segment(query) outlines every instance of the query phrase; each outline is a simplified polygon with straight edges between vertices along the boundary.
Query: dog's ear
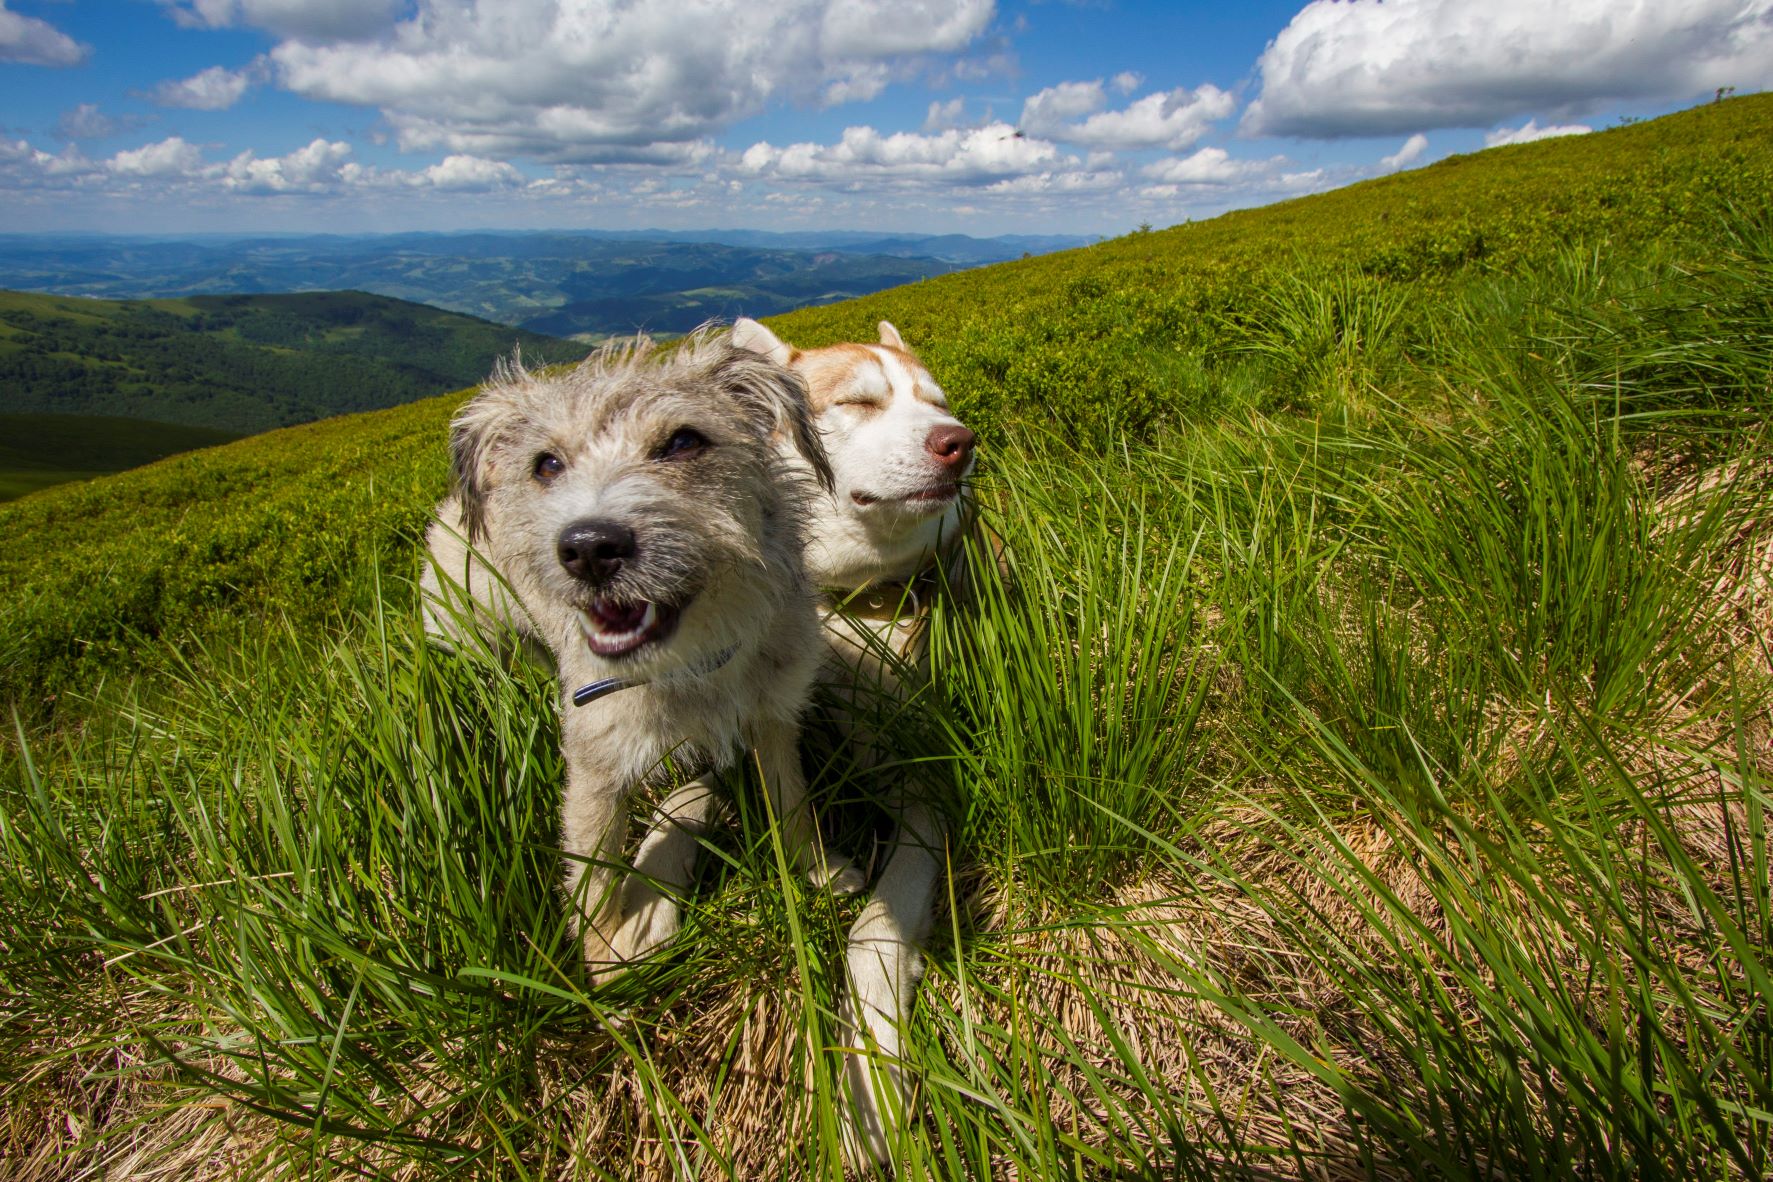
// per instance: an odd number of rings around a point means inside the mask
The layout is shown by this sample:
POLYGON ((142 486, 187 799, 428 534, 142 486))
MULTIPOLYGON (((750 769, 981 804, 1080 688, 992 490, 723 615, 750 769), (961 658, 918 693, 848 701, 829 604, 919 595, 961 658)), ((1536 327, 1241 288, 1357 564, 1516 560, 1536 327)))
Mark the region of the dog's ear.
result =
POLYGON ((821 487, 831 493, 835 487, 834 477, 814 419, 807 387, 800 375, 746 348, 732 347, 716 363, 715 371, 718 381, 745 406, 763 431, 770 434, 787 434, 813 471, 821 487))
POLYGON ((797 352, 784 342, 769 329, 753 319, 741 317, 734 324, 731 335, 732 344, 763 356, 783 367, 789 366, 797 352))
POLYGON ((878 324, 881 345, 909 352, 897 328, 888 321, 882 320, 878 324))
POLYGON ((486 526, 487 470, 492 439, 492 417, 483 413, 484 395, 470 401, 452 422, 450 443, 454 483, 469 543, 474 546, 484 539, 486 526))

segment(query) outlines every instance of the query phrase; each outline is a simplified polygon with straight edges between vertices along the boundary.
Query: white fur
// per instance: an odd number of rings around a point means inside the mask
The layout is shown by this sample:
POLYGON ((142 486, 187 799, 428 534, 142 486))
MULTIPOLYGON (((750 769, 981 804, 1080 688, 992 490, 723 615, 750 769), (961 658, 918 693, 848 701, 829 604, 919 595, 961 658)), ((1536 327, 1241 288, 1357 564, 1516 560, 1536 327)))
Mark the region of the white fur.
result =
MULTIPOLYGON (((806 559, 813 578, 829 592, 849 592, 881 582, 907 582, 926 570, 963 527, 961 498, 933 505, 903 499, 956 478, 956 473, 933 458, 925 442, 934 428, 959 425, 934 377, 908 352, 895 326, 880 322, 880 345, 800 353, 758 323, 740 320, 734 338, 772 358, 782 358, 812 383, 818 425, 834 477, 834 494, 814 500, 806 559)), ((903 1060, 903 1040, 923 967, 921 950, 933 922, 936 889, 946 864, 946 831, 940 817, 903 778, 889 789, 885 803, 899 822, 894 842, 867 906, 850 930, 846 957, 849 985, 841 1013, 853 1053, 845 1063, 852 1105, 845 1138, 853 1163, 889 1161, 894 1137, 906 1119, 910 1096, 903 1060)), ((826 676, 838 690, 860 683, 894 691, 897 674, 880 653, 892 652, 901 668, 923 663, 922 630, 905 628, 897 621, 847 618, 829 610, 824 617, 830 660, 826 676)), ((878 759, 874 736, 858 726, 850 738, 859 758, 878 759)))

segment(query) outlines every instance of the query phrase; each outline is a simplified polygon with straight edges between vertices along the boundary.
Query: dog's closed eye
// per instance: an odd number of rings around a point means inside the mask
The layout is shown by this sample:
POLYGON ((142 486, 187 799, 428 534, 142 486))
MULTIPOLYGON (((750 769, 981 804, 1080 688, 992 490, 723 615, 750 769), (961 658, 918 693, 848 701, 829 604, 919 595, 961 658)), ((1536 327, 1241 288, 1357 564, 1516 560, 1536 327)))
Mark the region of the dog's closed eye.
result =
POLYGON ((685 426, 679 428, 654 451, 653 458, 662 461, 677 461, 692 458, 712 445, 708 438, 693 428, 685 426))

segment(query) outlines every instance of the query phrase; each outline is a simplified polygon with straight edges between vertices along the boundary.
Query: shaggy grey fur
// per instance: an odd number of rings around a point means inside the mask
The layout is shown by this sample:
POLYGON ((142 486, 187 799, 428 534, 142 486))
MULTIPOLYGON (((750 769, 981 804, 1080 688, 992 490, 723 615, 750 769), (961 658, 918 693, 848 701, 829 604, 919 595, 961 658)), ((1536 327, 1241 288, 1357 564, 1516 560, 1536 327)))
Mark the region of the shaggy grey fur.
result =
MULTIPOLYGON (((612 870, 626 833, 624 798, 668 756, 715 772, 755 749, 785 841, 809 876, 843 890, 860 887, 859 873, 819 851, 796 748, 799 721, 823 653, 814 590, 803 567, 804 525, 814 480, 830 488, 830 472, 800 379, 783 367, 704 331, 661 360, 644 339, 598 351, 572 371, 557 375, 504 365, 456 418, 452 438, 457 492, 440 506, 428 539, 433 561, 425 576, 427 627, 446 640, 458 639, 458 628, 508 624, 552 653, 563 690, 614 676, 637 684, 580 709, 562 701, 562 741, 567 770, 562 827, 568 885, 588 961, 601 978, 670 937, 677 928, 677 905, 638 876, 619 886, 612 870), (791 439, 807 467, 786 463, 778 440, 791 439), (598 542, 594 560, 573 549, 586 537, 598 542)), ((657 826, 672 826, 674 802, 707 796, 707 777, 684 787, 662 806, 657 826)))

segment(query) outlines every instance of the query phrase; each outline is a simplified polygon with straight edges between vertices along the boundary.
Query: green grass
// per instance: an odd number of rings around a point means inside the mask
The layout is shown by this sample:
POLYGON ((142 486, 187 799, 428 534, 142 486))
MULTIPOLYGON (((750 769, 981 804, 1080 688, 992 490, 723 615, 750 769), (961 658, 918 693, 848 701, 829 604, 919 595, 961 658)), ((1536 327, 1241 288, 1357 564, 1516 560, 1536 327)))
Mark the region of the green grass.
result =
POLYGON ((122 471, 178 453, 227 442, 235 437, 225 432, 137 420, 96 416, 0 414, 0 493, 0 500, 9 500, 53 485, 122 471))
MULTIPOLYGON (((1078 391, 1079 417, 1022 415, 1013 383, 987 399, 961 363, 935 372, 992 422, 978 495, 1012 562, 932 626, 942 676, 885 726, 899 766, 861 774, 815 719, 808 756, 834 844, 866 856, 877 776, 914 775, 953 803, 953 871, 909 1041, 920 1090, 899 1151, 907 1178, 1535 1177, 1766 1178, 1773 1170, 1773 881, 1767 830, 1773 486, 1773 226, 1763 200, 1636 235, 1543 243, 1509 263, 1381 275, 1342 254, 1287 256, 1163 356, 1137 346, 1158 330, 1134 316, 1116 386, 1078 391)), ((226 447, 18 504, 42 537, 106 521, 126 496, 143 521, 132 545, 169 558, 158 593, 87 592, 21 559, 0 574, 69 614, 86 650, 51 646, 48 607, 8 632, 31 692, 0 780, 0 1150, 17 1177, 160 1168, 183 1176, 838 1177, 836 1005, 845 931, 861 901, 824 898, 787 873, 754 784, 731 777, 731 825, 711 839, 680 936, 664 953, 601 991, 584 983, 555 890, 559 755, 547 678, 429 649, 410 610, 413 536, 442 480, 444 402, 226 447), (134 622, 108 631, 100 599, 134 622), (238 477, 256 497, 213 496, 238 477)), ((1140 242, 1173 274, 1206 262, 1180 247, 1211 224, 1140 242)), ((1550 171, 1564 142, 1496 154, 1497 173, 1550 171)), ((785 322, 791 341, 879 310, 838 308, 785 322)), ((126 552, 79 549, 75 566, 121 572, 126 552)), ((1589 178, 1607 140, 1595 136, 1568 158, 1589 178)), ((931 355, 985 347, 928 329, 931 355)), ((1453 165, 1473 181, 1481 224, 1486 159, 1453 165)), ((1655 126, 1611 133, 1627 160, 1655 126)), ((1730 102, 1682 119, 1743 119, 1730 102)), ((1053 264, 1089 278, 1091 250, 1053 264)), ((1035 356, 1063 370, 1070 337, 1035 356)), ((1103 292, 1133 282, 1105 264, 1103 292)))

